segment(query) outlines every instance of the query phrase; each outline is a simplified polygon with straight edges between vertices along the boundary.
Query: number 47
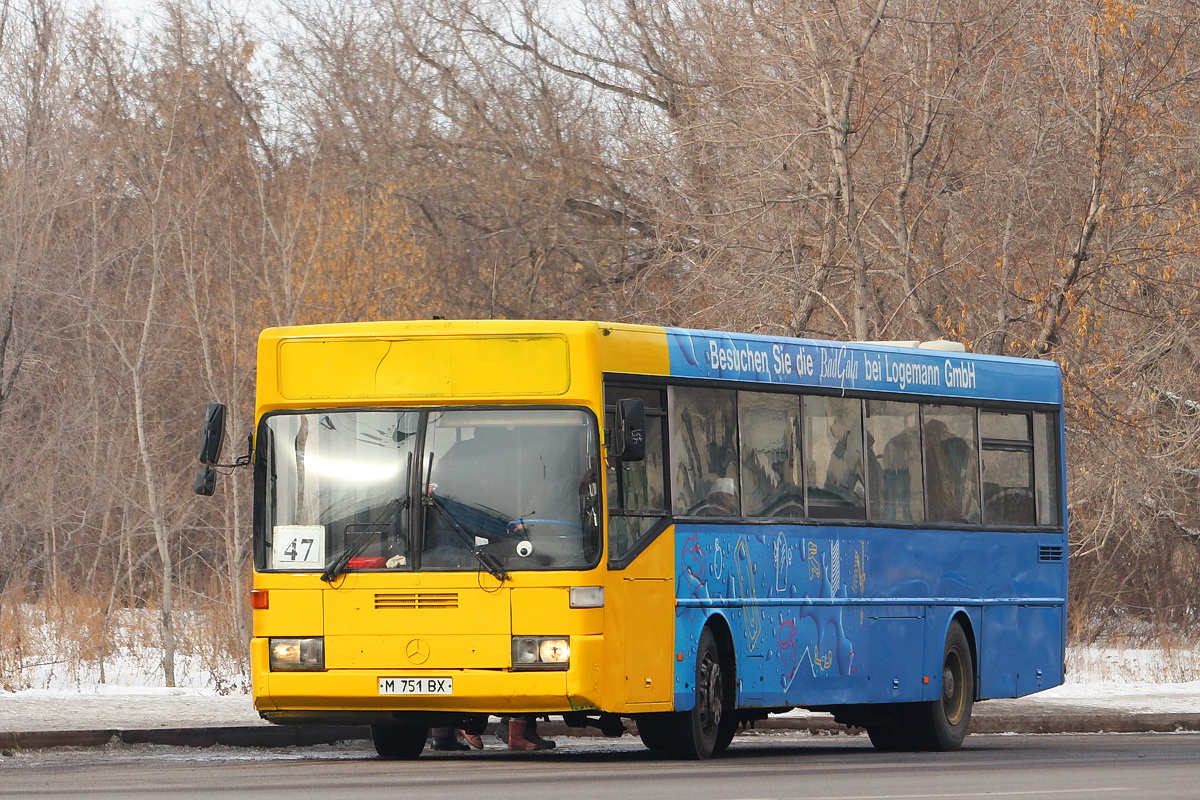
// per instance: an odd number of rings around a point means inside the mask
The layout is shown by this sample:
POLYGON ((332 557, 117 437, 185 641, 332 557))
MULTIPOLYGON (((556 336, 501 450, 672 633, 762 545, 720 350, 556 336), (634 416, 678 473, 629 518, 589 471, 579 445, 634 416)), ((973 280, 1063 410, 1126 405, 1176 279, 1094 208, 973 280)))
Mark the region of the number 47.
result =
POLYGON ((283 553, 289 560, 296 561, 308 561, 315 540, 310 538, 305 539, 293 539, 288 546, 284 549, 283 553), (300 554, 300 548, 304 547, 304 553, 302 557, 300 554))

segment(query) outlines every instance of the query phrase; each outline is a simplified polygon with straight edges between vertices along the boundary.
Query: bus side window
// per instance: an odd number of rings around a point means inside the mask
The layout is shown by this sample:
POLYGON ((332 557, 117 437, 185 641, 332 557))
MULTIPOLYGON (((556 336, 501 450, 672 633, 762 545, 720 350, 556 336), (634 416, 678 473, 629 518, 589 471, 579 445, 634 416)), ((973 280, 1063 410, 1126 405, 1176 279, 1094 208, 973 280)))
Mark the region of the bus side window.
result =
POLYGON ((808 510, 810 517, 829 519, 865 519, 867 477, 864 470, 862 405, 860 399, 809 395, 804 397, 804 445, 808 510))
POLYGON ((925 405, 923 409, 924 454, 928 522, 943 522, 979 523, 981 515, 979 500, 979 468, 977 448, 976 409, 967 407, 944 405, 925 405))
POLYGON ((675 513, 681 515, 728 517, 740 517, 739 469, 736 434, 735 392, 731 390, 683 387, 672 387, 670 405, 671 454, 675 513))
POLYGON ((869 486, 869 518, 873 520, 887 520, 905 522, 924 521, 924 486, 922 465, 919 406, 913 403, 890 401, 866 400, 865 424, 869 463, 878 466, 871 471, 869 486))
POLYGON ((801 424, 799 399, 796 395, 758 392, 738 392, 738 400, 741 464, 742 510, 747 517, 770 517, 799 518, 804 516, 803 480, 800 455, 801 424))
POLYGON ((609 562, 620 562, 636 550, 642 541, 666 515, 666 502, 664 456, 664 429, 665 413, 662 408, 661 392, 656 389, 633 388, 606 386, 606 404, 605 425, 611 436, 615 428, 615 414, 612 409, 618 399, 625 397, 640 397, 646 406, 646 452, 643 461, 625 462, 609 453, 607 474, 609 521, 609 562))
POLYGON ((990 525, 1030 526, 1036 523, 1033 460, 1033 446, 1031 438, 1030 417, 1027 413, 1012 413, 984 411, 980 413, 980 430, 983 454, 984 523, 990 525))
POLYGON ((1061 526, 1061 514, 1058 464, 1059 460, 1059 432, 1057 415, 1050 412, 1035 412, 1033 429, 1034 441, 1035 482, 1037 493, 1037 524, 1045 526, 1061 526))

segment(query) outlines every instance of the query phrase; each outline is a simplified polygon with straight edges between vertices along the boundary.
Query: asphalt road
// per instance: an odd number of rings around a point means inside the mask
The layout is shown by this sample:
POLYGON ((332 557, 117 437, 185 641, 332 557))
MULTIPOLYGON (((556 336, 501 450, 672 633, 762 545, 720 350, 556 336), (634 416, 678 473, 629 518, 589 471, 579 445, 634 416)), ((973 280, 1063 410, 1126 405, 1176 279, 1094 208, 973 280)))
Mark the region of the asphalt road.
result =
POLYGON ((370 798, 572 800, 643 798, 650 800, 744 800, 750 798, 801 798, 815 800, 930 798, 945 799, 993 797, 1103 800, 1107 797, 1200 798, 1200 734, 972 735, 962 750, 947 754, 887 754, 875 752, 863 736, 830 736, 778 731, 740 736, 724 757, 698 763, 657 760, 634 740, 560 739, 561 747, 545 753, 510 753, 499 748, 461 754, 427 753, 414 762, 383 762, 364 744, 279 749, 211 748, 202 750, 146 745, 20 752, 0 759, 0 797, 210 798, 370 798))

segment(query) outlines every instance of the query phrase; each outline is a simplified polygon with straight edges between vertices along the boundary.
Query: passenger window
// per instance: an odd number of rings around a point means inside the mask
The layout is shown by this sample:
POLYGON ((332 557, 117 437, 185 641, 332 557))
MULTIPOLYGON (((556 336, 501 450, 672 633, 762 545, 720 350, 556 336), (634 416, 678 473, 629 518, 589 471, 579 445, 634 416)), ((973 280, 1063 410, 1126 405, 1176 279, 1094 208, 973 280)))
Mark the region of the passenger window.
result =
POLYGON ((1021 442, 1028 442, 1030 438, 1030 418, 1028 414, 1021 412, 998 412, 986 411, 981 413, 980 424, 980 435, 983 440, 1003 440, 1021 442))
POLYGON ((745 516, 800 518, 804 516, 804 501, 800 451, 800 406, 798 397, 792 395, 755 392, 738 392, 738 411, 740 435, 742 506, 745 516))
POLYGON ((1033 446, 1030 427, 1030 415, 1023 413, 1010 413, 985 411, 980 413, 980 430, 983 449, 983 522, 989 525, 1027 526, 1035 524, 1035 500, 1033 484, 1033 446))
POLYGON ((1036 508, 1038 525, 1055 526, 1061 525, 1061 514, 1059 492, 1058 452, 1059 438, 1058 420, 1056 414, 1045 412, 1035 412, 1034 417, 1034 459, 1036 474, 1037 500, 1036 508))
POLYGON ((740 489, 738 485, 738 465, 734 392, 729 390, 671 387, 671 455, 675 513, 681 515, 732 517, 740 515, 740 489))
POLYGON ((863 426, 860 400, 851 398, 814 396, 805 396, 804 401, 804 445, 808 511, 810 517, 832 519, 865 519, 866 479, 863 466, 863 426))
POLYGON ((1026 526, 1035 524, 1034 497, 1032 485, 1032 452, 1025 450, 995 449, 985 446, 983 456, 984 504, 984 522, 989 525, 1013 525, 1026 526))
MULTIPOLYGON (((666 419, 660 390, 655 389, 618 387, 606 387, 606 406, 611 409, 620 398, 635 397, 642 399, 646 410, 646 452, 643 461, 624 462, 614 457, 608 458, 609 561, 619 561, 635 550, 642 540, 666 513, 663 425, 666 419)), ((615 413, 608 409, 605 416, 605 425, 610 432, 614 431, 615 413)))
POLYGON ((924 521, 924 487, 922 466, 919 406, 913 403, 868 400, 865 404, 865 422, 869 469, 869 519, 908 522, 924 521))
POLYGON ((980 523, 980 517, 976 414, 973 408, 943 405, 928 405, 923 407, 923 422, 927 512, 927 520, 935 522, 980 523))

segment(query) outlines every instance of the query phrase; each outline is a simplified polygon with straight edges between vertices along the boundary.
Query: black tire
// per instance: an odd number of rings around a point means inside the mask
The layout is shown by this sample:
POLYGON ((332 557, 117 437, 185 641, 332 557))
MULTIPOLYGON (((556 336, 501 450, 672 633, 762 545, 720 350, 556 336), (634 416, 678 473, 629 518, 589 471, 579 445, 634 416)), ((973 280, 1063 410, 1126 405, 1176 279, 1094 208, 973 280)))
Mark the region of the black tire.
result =
POLYGON ((738 723, 727 707, 720 726, 719 734, 714 746, 713 753, 715 755, 722 753, 728 748, 737 732, 738 727, 738 723))
POLYGON ((726 717, 731 713, 730 692, 731 688, 721 654, 711 630, 706 627, 701 634, 696 659, 695 702, 691 711, 674 713, 674 735, 671 742, 672 754, 681 759, 702 760, 712 757, 722 736, 723 722, 727 725, 726 717))
POLYGON ((637 718, 636 723, 638 734, 645 747, 651 751, 660 752, 669 752, 672 748, 671 744, 674 736, 673 714, 655 714, 653 715, 644 715, 637 718))
POLYGON ((411 760, 417 758, 424 749, 429 732, 427 727, 404 725, 372 725, 371 730, 374 747, 381 758, 389 760, 411 760))
POLYGON ((914 711, 915 728, 923 749, 935 751, 950 751, 960 748, 968 732, 974 697, 975 677, 973 661, 969 641, 961 625, 955 621, 948 630, 943 657, 941 692, 936 700, 921 704, 914 711))
POLYGON ((905 714, 898 713, 880 715, 872 719, 867 728, 868 737, 875 749, 884 752, 902 752, 917 749, 913 745, 913 740, 909 732, 905 714))

